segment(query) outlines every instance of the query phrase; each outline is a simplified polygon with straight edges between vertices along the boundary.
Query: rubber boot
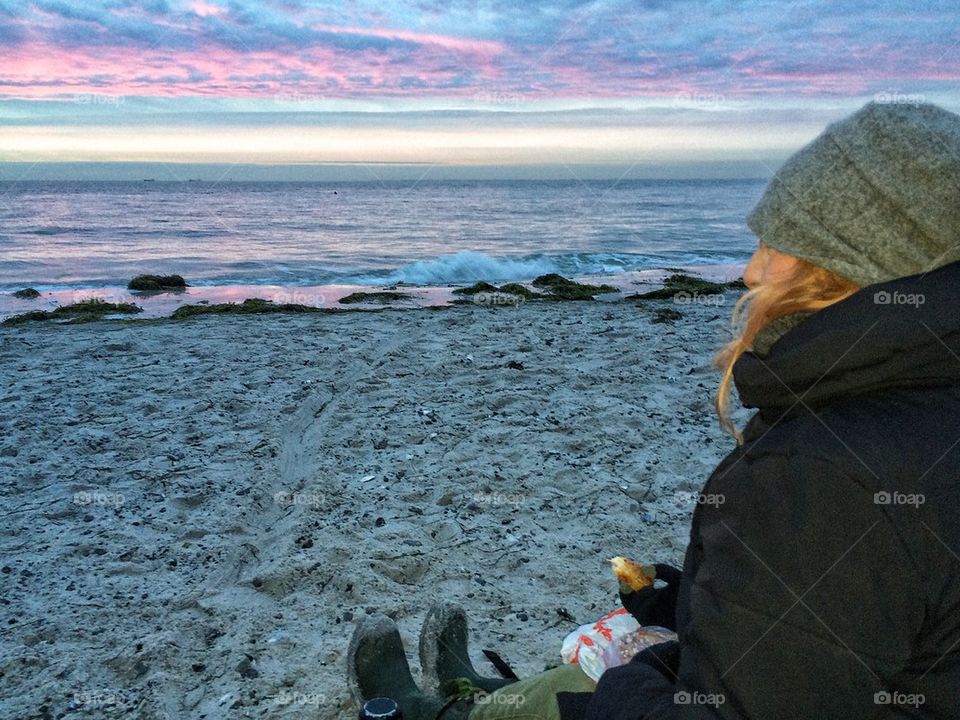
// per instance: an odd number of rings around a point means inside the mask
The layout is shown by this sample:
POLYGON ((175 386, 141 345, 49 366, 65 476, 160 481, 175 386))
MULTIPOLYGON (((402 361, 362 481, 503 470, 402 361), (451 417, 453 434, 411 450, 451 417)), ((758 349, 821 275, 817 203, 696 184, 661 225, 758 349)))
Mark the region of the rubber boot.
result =
POLYGON ((483 677, 474 668, 468 655, 468 628, 466 614, 462 607, 449 603, 436 603, 429 611, 420 634, 419 653, 424 684, 430 690, 444 696, 452 695, 456 679, 464 678, 475 687, 489 693, 517 681, 511 679, 483 677))
POLYGON ((392 620, 382 615, 374 615, 364 619, 357 627, 350 644, 347 657, 349 688, 358 706, 374 697, 389 697, 397 702, 406 720, 465 720, 470 710, 467 703, 461 702, 451 705, 438 697, 424 693, 417 686, 410 672, 399 632, 392 620))

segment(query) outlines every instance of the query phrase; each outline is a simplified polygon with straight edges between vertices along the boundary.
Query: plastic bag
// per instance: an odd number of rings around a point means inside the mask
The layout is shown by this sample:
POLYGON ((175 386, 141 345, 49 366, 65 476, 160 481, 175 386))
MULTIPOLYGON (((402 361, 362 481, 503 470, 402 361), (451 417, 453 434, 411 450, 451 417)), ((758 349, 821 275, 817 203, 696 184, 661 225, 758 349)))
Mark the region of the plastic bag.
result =
POLYGON ((639 629, 640 625, 625 608, 621 608, 604 616, 594 624, 581 626, 572 632, 564 639, 561 649, 561 656, 564 662, 570 664, 578 663, 587 675, 597 681, 606 667, 604 653, 613 643, 639 629))
POLYGON ((651 625, 641 627, 632 633, 627 634, 611 644, 604 652, 603 657, 605 668, 615 667, 630 662, 635 655, 648 647, 677 639, 677 634, 666 628, 651 625))
POLYGON ((624 664, 630 661, 635 654, 652 645, 676 639, 676 634, 664 628, 653 626, 642 627, 625 608, 620 608, 600 618, 595 624, 581 626, 572 632, 564 639, 561 649, 561 657, 566 664, 578 663, 590 678, 597 682, 606 669, 624 664))

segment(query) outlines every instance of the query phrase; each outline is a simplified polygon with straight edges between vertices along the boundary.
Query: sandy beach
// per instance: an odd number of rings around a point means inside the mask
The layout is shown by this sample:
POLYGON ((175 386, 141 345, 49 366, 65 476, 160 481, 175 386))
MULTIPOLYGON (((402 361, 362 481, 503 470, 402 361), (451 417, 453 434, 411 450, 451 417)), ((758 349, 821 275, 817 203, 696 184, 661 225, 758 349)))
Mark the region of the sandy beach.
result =
POLYGON ((719 377, 709 361, 728 335, 735 290, 706 304, 577 302, 305 315, 232 316, 59 326, 43 322, 0 330, 0 473, 3 496, 0 716, 12 718, 347 718, 356 715, 344 681, 346 647, 356 619, 376 609, 393 616, 401 628, 416 673, 416 636, 431 601, 450 598, 464 604, 472 620, 474 662, 492 674, 479 649, 496 649, 523 678, 558 662, 561 639, 575 626, 557 610, 588 623, 617 606, 616 585, 605 561, 615 555, 680 564, 696 491, 734 442, 720 431, 711 403, 719 377), (674 322, 654 322, 658 307, 682 312, 674 322))

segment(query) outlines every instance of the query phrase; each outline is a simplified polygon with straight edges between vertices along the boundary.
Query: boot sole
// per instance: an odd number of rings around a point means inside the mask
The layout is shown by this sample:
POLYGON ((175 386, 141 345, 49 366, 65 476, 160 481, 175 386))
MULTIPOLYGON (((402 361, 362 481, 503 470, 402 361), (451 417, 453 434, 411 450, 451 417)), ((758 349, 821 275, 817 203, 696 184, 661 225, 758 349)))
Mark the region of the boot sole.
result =
POLYGON ((439 640, 445 629, 456 623, 461 623, 466 636, 467 619, 465 611, 460 606, 450 603, 439 603, 433 605, 429 610, 421 630, 419 644, 419 658, 421 666, 422 681, 428 692, 443 694, 437 670, 439 659, 439 640))

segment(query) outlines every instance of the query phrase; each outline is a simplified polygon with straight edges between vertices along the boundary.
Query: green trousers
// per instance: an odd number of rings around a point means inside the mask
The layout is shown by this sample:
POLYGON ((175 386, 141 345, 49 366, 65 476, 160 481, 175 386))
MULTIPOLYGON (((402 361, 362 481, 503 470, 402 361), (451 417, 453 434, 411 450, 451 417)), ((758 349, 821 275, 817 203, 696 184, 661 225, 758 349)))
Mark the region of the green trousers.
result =
POLYGON ((566 664, 541 674, 509 685, 477 701, 469 716, 469 720, 559 720, 559 710, 556 696, 557 692, 593 692, 597 684, 585 674, 578 664, 566 664))

